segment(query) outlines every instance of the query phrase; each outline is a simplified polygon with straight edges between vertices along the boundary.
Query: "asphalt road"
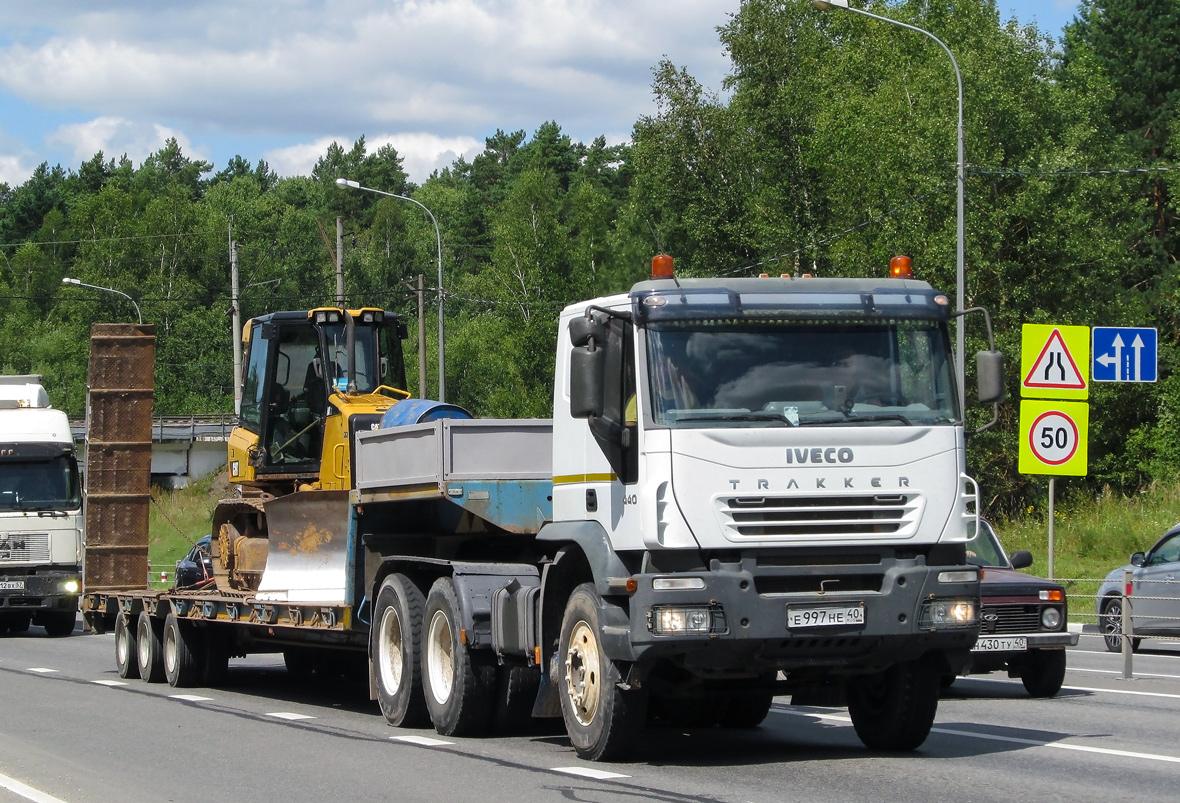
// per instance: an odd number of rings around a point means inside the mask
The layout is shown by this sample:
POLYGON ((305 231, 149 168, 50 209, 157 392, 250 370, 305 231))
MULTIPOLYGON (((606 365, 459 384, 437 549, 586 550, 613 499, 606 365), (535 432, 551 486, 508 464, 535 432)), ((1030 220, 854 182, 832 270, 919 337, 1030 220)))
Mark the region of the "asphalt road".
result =
POLYGON ((368 698, 364 681, 327 682, 289 678, 279 657, 261 656, 232 661, 226 688, 177 690, 163 684, 120 681, 115 671, 111 634, 49 639, 36 626, 26 634, 0 636, 0 803, 134 803, 234 801, 475 801, 485 803, 550 801, 686 803, 788 801, 1105 801, 1163 800, 1180 798, 1180 644, 1163 644, 1135 655, 1134 680, 1122 680, 1122 657, 1102 651, 1100 640, 1086 636, 1070 654, 1066 689, 1054 700, 1031 700, 1019 682, 995 675, 959 679, 943 696, 934 731, 919 752, 900 755, 873 753, 861 746, 843 709, 797 708, 778 700, 763 727, 748 731, 652 727, 638 760, 622 765, 578 761, 556 720, 527 735, 481 739, 441 739, 433 731, 390 729, 368 698))

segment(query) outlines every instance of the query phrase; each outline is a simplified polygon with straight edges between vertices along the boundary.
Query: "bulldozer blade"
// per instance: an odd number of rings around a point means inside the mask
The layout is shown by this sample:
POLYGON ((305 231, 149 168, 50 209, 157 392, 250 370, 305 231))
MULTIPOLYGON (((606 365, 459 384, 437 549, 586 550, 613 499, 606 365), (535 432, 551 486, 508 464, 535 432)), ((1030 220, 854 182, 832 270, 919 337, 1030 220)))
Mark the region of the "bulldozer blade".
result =
POLYGON ((256 595, 258 599, 275 601, 345 603, 348 558, 347 551, 350 516, 348 490, 326 491, 315 490, 298 492, 267 501, 265 507, 268 535, 268 550, 266 563, 256 595))

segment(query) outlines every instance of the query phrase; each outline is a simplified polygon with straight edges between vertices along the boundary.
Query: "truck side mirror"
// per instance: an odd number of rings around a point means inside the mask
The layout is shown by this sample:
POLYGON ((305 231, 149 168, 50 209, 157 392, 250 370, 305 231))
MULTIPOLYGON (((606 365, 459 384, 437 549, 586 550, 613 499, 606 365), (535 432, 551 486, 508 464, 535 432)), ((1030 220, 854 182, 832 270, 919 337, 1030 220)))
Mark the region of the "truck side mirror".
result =
POLYGON ((993 404, 1001 402, 1006 394, 1004 378, 1004 360, 1002 351, 981 351, 977 353, 977 382, 979 404, 993 404))
POLYGON ((603 412, 604 396, 604 375, 606 350, 602 348, 591 348, 586 346, 572 348, 570 367, 570 415, 576 418, 587 418, 601 416, 603 412))

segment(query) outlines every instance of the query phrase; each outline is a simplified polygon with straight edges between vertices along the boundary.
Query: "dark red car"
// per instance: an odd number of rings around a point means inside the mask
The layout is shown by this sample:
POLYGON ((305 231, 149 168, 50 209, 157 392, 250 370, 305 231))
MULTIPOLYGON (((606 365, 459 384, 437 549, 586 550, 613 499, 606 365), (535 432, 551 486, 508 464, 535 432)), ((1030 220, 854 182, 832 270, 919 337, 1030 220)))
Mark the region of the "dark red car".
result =
MULTIPOLYGON (((1021 550, 1007 556, 991 524, 981 518, 978 536, 967 545, 968 561, 982 568, 980 634, 963 675, 1007 670, 1009 677, 1019 677, 1029 694, 1035 697, 1053 697, 1063 685, 1066 668, 1066 647, 1077 645, 1079 634, 1068 632, 1067 603, 1064 587, 1053 581, 1017 572, 1033 563, 1031 552, 1021 550)), ((954 677, 943 679, 946 685, 953 683, 954 677)))

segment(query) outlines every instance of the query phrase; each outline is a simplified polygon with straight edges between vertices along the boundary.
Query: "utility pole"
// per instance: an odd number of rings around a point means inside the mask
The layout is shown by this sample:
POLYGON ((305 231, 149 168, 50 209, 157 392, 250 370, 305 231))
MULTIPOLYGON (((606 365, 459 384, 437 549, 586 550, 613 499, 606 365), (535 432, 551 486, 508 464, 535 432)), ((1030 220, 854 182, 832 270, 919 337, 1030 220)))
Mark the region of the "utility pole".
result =
POLYGON ((343 310, 345 307, 345 295, 343 261, 343 233, 342 218, 337 215, 336 222, 336 296, 337 306, 343 310))
POLYGON ((231 302, 233 341, 233 382, 235 415, 240 415, 241 401, 242 352, 241 331, 241 321, 238 256, 237 251, 237 243, 232 238, 232 222, 229 231, 230 240, 231 284, 231 302))
POLYGON ((419 372, 419 398, 427 398, 426 384, 427 380, 425 320, 425 301, 424 274, 419 274, 418 281, 417 297, 418 303, 418 350, 419 372))

